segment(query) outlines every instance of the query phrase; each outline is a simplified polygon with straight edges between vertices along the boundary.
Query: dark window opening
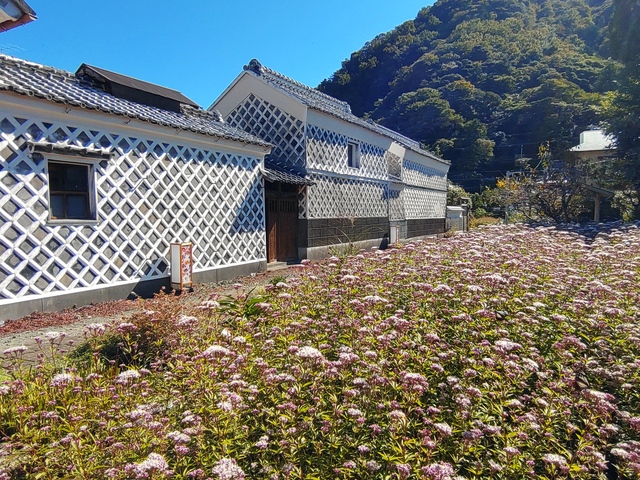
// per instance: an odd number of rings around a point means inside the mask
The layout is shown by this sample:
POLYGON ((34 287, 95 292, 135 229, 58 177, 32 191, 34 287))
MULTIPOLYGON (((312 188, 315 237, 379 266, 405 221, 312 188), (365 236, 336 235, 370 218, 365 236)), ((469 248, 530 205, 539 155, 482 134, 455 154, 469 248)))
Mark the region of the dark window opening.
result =
POLYGON ((359 149, 359 143, 349 142, 348 145, 348 166, 352 168, 360 168, 359 149))
POLYGON ((51 220, 71 219, 76 220, 93 220, 94 218, 91 206, 91 186, 90 175, 93 168, 89 165, 52 162, 48 163, 49 175, 49 189, 51 220))

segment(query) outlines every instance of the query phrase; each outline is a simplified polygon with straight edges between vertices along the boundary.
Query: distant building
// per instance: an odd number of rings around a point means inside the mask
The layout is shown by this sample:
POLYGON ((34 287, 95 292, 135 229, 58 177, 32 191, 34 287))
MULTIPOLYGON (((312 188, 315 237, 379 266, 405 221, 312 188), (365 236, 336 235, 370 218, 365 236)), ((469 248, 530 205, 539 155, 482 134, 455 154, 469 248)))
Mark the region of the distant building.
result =
POLYGON ((35 11, 23 0, 0 0, 0 31, 6 31, 33 21, 37 18, 35 11))
POLYGON ((616 154, 616 150, 614 146, 615 139, 611 136, 606 135, 603 130, 596 129, 584 131, 580 134, 580 144, 573 147, 568 151, 573 153, 576 159, 595 161, 599 159, 610 158, 616 154))
POLYGON ((265 162, 265 192, 267 199, 267 249, 268 261, 323 257, 332 250, 352 244, 359 247, 376 246, 402 239, 443 233, 445 228, 448 162, 421 148, 419 143, 371 121, 362 119, 352 114, 349 105, 263 66, 257 60, 253 60, 209 108, 219 110, 229 125, 236 126, 275 145, 265 162))
MULTIPOLYGON (((573 155, 575 163, 586 163, 605 162, 616 157, 615 140, 612 136, 607 136, 603 130, 597 129, 584 131, 580 135, 580 144, 573 147, 569 150, 573 155)), ((594 200, 594 222, 600 222, 600 216, 601 200, 604 198, 611 198, 614 194, 614 192, 601 187, 598 179, 586 177, 584 181, 587 189, 592 193, 594 200)))

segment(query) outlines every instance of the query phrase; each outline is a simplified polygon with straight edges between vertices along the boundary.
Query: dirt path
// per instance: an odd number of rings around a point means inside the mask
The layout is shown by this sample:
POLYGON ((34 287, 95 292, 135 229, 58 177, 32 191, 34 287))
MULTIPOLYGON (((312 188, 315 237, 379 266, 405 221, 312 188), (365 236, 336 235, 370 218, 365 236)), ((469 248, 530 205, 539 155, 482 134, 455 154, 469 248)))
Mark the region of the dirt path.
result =
MULTIPOLYGON (((125 322, 130 316, 140 311, 141 304, 134 300, 121 300, 50 313, 36 313, 21 319, 7 321, 0 326, 0 359, 7 356, 2 353, 11 348, 23 346, 27 348, 23 355, 24 360, 29 363, 37 363, 39 354, 49 354, 52 343, 58 349, 69 350, 83 341, 88 325, 100 323, 108 324, 125 322)), ((205 284, 197 285, 193 292, 175 297, 176 301, 184 304, 187 309, 213 296, 237 296, 239 292, 245 292, 253 288, 270 283, 273 279, 281 276, 288 277, 296 275, 300 267, 294 265, 259 273, 245 277, 240 277, 232 281, 218 284, 205 284)))

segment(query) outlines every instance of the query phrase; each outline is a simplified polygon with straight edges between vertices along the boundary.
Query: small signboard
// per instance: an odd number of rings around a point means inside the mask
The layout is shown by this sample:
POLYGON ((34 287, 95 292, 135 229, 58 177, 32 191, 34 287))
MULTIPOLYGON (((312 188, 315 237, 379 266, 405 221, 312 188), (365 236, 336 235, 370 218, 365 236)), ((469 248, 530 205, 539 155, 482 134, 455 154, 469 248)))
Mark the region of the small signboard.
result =
POLYGON ((170 246, 171 272, 171 283, 173 288, 181 290, 187 287, 193 287, 193 244, 190 242, 184 242, 182 243, 171 243, 170 246))

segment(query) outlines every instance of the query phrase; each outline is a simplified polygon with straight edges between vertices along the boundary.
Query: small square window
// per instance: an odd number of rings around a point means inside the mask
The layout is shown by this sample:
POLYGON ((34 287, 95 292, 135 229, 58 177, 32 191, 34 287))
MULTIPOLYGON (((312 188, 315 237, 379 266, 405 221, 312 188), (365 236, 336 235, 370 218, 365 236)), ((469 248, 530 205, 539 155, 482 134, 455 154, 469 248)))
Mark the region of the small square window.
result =
POLYGON ((360 147, 359 143, 353 142, 348 142, 348 166, 352 168, 360 168, 360 147))
POLYGON ((95 220, 95 194, 93 178, 94 166, 89 163, 80 163, 62 162, 50 160, 48 164, 50 213, 50 220, 54 221, 61 220, 95 220))

